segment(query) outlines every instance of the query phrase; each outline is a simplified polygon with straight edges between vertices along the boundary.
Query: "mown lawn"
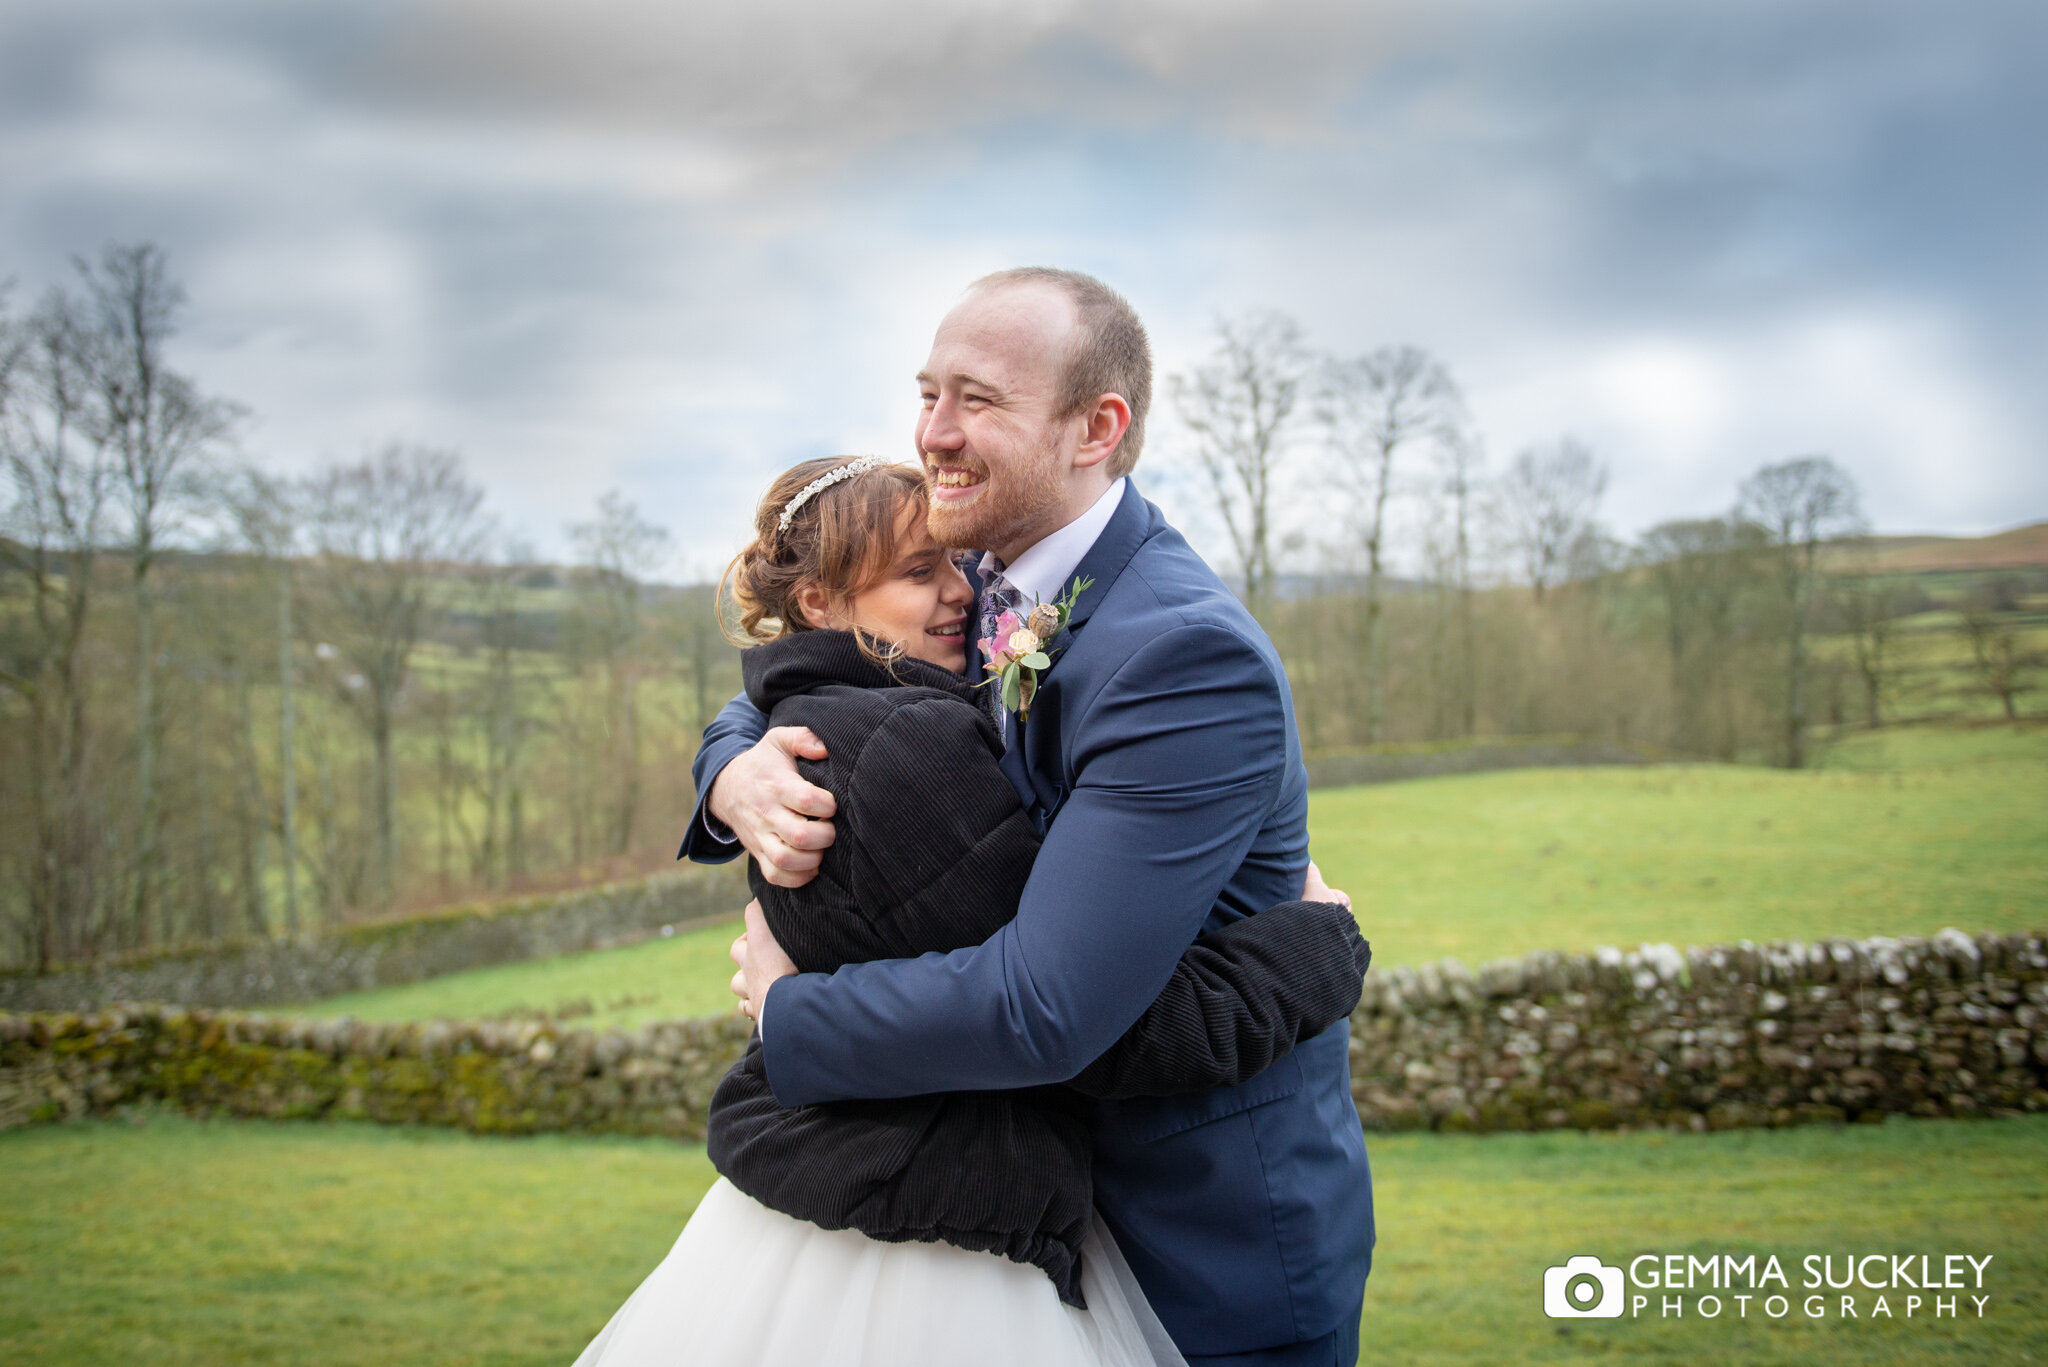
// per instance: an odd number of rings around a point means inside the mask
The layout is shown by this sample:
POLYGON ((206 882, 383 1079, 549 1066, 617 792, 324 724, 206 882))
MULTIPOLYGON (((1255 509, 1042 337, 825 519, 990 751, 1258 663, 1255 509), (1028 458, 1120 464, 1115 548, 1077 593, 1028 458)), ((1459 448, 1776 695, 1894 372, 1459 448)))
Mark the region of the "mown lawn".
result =
MULTIPOLYGON (((2041 1361, 2048 1329, 2048 1118, 1708 1134, 1401 1136, 1373 1141, 1381 1245, 1366 1307, 1363 1362, 1483 1364, 1612 1360, 1775 1364, 2041 1361), (1690 1297, 1683 1318, 1553 1323, 1540 1313, 1541 1270, 1583 1252, 1617 1263, 1643 1252, 1778 1254, 1796 1291, 1788 1315, 1698 1318, 1690 1297), (1869 1252, 1990 1255, 1984 1318, 1916 1317, 1868 1320, 1876 1293, 1861 1291, 1857 1321, 1803 1314, 1802 1256, 1869 1252)), ((0 1338, 9 1364, 101 1364, 567 1364, 664 1251, 713 1177, 700 1148, 652 1141, 587 1138, 482 1139, 449 1132, 348 1125, 199 1122, 158 1113, 139 1126, 104 1121, 0 1134, 8 1197, 0 1207, 0 1338)))
MULTIPOLYGON (((1928 934, 1943 928, 2014 930, 2048 926, 2048 727, 1910 728, 1850 736, 1823 751, 1821 768, 1806 772, 1710 765, 1512 771, 1315 792, 1311 798, 1312 849, 1331 880, 1352 893, 1382 967, 1455 956, 1470 964, 1536 949, 1759 941, 1839 935, 1928 934)), ((728 948, 737 922, 620 949, 514 965, 330 999, 308 1009, 380 1020, 485 1015, 588 1001, 593 1011, 582 1023, 621 1024, 730 1010, 728 948)))

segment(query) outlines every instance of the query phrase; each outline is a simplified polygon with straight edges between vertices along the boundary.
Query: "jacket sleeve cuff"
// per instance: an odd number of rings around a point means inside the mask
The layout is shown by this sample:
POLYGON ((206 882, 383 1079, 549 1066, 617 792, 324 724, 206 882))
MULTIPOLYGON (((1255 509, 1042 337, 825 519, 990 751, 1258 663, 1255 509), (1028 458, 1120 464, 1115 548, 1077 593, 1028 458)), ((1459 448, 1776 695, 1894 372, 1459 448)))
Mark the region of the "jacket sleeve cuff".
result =
POLYGON ((709 797, 713 784, 727 763, 747 749, 750 743, 736 738, 728 738, 706 743, 697 802, 676 857, 706 864, 724 863, 744 852, 732 830, 712 815, 709 808, 709 797))

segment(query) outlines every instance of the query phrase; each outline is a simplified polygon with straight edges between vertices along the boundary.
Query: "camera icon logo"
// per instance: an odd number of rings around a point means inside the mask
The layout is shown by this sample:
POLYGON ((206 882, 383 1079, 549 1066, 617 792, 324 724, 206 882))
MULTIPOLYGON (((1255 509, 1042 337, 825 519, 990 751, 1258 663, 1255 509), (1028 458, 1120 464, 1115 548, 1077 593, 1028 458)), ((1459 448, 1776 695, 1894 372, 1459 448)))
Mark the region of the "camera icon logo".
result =
POLYGON ((1595 1256, 1579 1255, 1568 1258, 1564 1264, 1547 1268, 1543 1275, 1543 1310, 1550 1318, 1618 1318, 1624 1314, 1624 1276, 1622 1268, 1606 1266, 1595 1256))

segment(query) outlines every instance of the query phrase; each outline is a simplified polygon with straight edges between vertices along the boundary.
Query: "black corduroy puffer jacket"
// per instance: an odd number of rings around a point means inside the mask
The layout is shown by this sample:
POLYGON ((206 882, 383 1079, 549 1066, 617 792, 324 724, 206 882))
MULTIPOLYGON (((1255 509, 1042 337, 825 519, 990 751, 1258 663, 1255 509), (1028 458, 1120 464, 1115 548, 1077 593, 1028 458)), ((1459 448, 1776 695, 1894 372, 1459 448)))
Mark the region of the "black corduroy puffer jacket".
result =
MULTIPOLYGON (((758 1035, 713 1095, 708 1152, 719 1172, 762 1204, 827 1228, 853 1228, 882 1241, 943 1241, 1041 1267, 1066 1301, 1079 1305, 1079 1249, 1092 1217, 1090 1098, 1169 1095, 1243 1083, 1354 1009, 1371 953, 1346 909, 1294 901, 1196 939, 1157 1000, 1116 1045, 1065 1086, 782 1108, 770 1093, 758 1035)), ((1040 842, 1021 800, 999 767, 1003 743, 973 688, 962 677, 914 658, 878 665, 847 632, 804 631, 749 650, 741 657, 748 695, 774 726, 805 725, 826 744, 828 760, 799 762, 800 773, 837 799, 836 838, 813 881, 798 890, 770 886, 750 861, 750 883, 776 939, 803 972, 831 972, 844 964, 980 945, 1014 916, 1040 842)))

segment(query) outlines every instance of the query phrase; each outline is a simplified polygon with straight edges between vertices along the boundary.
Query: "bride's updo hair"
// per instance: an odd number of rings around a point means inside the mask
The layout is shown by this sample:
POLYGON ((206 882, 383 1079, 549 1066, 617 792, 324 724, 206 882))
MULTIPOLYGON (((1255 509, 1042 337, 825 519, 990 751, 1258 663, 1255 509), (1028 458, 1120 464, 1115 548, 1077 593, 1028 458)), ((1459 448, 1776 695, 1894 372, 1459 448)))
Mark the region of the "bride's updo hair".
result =
POLYGON ((775 479, 756 510, 754 539, 729 562, 718 588, 719 619, 727 637, 743 648, 821 626, 806 619, 797 598, 805 584, 818 584, 829 601, 842 602, 876 583, 896 560, 898 532, 906 508, 915 507, 921 517, 929 500, 925 481, 919 469, 903 463, 881 463, 841 478, 805 498, 783 525, 786 509, 814 483, 860 458, 839 456, 805 461, 775 479))

